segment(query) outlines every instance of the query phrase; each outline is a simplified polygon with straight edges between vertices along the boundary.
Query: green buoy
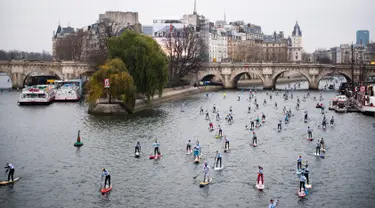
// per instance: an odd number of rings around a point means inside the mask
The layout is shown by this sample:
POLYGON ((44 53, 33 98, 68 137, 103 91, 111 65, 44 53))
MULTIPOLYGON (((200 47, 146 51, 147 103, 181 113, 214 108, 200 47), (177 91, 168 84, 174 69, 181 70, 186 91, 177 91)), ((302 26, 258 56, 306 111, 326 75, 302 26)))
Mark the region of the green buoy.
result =
POLYGON ((78 147, 83 146, 83 142, 82 144, 80 136, 80 131, 78 131, 77 142, 74 143, 74 146, 78 147))

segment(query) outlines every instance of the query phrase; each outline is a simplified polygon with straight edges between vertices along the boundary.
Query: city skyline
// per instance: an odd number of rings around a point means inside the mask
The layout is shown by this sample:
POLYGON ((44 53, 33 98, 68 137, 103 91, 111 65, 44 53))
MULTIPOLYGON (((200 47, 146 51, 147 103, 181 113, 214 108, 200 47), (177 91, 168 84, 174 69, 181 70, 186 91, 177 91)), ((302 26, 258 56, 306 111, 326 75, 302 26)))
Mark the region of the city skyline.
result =
MULTIPOLYGON (((374 40, 375 25, 371 23, 371 19, 375 19, 375 14, 370 11, 375 5, 371 0, 345 1, 334 0, 330 1, 317 0, 308 4, 302 4, 297 0, 282 1, 274 0, 268 1, 266 6, 263 2, 236 0, 232 0, 229 5, 225 0, 197 0, 197 13, 203 15, 211 21, 223 20, 225 10, 227 22, 240 20, 261 26, 264 34, 271 34, 275 31, 282 31, 286 34, 290 34, 297 20, 303 32, 303 46, 306 51, 311 53, 318 48, 328 48, 355 41, 357 30, 370 30, 370 40, 374 40)), ((145 26, 152 25, 153 19, 159 17, 169 17, 180 18, 185 14, 193 13, 194 6, 194 0, 181 1, 163 0, 156 2, 149 2, 145 0, 141 0, 127 4, 131 1, 109 0, 104 2, 95 0, 90 1, 84 0, 75 2, 71 0, 60 1, 56 0, 39 0, 33 1, 18 0, 14 1, 6 1, 2 8, 0 25, 3 32, 0 33, 0 49, 9 50, 19 50, 39 52, 44 50, 52 53, 52 33, 57 28, 59 21, 62 26, 70 25, 75 28, 80 28, 96 22, 100 13, 107 11, 129 11, 138 12, 140 23, 145 26)))

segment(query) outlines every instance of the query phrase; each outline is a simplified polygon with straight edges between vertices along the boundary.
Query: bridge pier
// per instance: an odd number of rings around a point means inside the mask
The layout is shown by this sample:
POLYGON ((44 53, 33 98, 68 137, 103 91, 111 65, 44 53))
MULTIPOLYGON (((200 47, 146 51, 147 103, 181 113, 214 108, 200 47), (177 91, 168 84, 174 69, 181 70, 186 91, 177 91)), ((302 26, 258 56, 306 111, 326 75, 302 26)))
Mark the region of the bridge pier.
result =
POLYGON ((23 88, 23 78, 22 80, 23 76, 19 73, 13 73, 11 78, 12 82, 12 88, 23 88))

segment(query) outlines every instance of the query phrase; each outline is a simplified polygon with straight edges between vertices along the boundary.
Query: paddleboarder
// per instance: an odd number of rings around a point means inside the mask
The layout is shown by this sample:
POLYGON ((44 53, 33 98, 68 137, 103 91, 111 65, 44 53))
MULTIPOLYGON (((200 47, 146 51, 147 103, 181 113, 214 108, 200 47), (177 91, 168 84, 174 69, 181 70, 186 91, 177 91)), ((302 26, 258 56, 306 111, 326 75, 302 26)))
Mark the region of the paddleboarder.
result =
POLYGON ((14 181, 14 174, 15 170, 14 166, 10 163, 8 163, 10 162, 6 163, 6 167, 3 168, 6 168, 6 172, 4 173, 8 173, 8 181, 11 182, 9 181, 14 181), (11 178, 12 180, 9 179, 11 178))
POLYGON ((110 188, 111 184, 111 178, 109 172, 109 171, 104 168, 102 168, 102 176, 101 180, 102 179, 104 175, 105 176, 104 189, 106 186, 108 180, 108 185, 110 188))
POLYGON ((224 149, 228 149, 228 151, 230 147, 229 140, 229 139, 226 135, 225 138, 225 145, 224 149))
POLYGON ((280 119, 278 125, 278 130, 281 130, 282 128, 282 121, 280 119))
POLYGON ((208 164, 207 160, 204 164, 204 169, 203 170, 204 174, 204 178, 203 182, 207 182, 211 181, 209 179, 209 173, 210 169, 208 165, 208 164), (207 181, 206 180, 207 178, 207 181))
POLYGON ((157 154, 160 155, 160 150, 159 149, 160 145, 157 141, 156 139, 153 145, 154 149, 154 154, 156 158, 157 154))
POLYGON ((297 159, 297 168, 298 170, 302 169, 302 156, 299 156, 297 159))
POLYGON ((135 147, 135 154, 138 152, 140 155, 141 147, 140 142, 138 141, 135 147))
POLYGON ((261 180, 261 184, 264 184, 263 169, 261 166, 258 166, 258 172, 257 183, 259 184, 261 180))
POLYGON ((308 138, 312 138, 312 135, 313 129, 308 126, 308 131, 307 129, 308 137, 308 138))
POLYGON ((193 153, 194 151, 194 160, 199 160, 199 150, 197 146, 195 146, 194 149, 193 153))
POLYGON ((215 159, 216 162, 215 167, 219 167, 218 166, 220 160, 220 169, 222 166, 222 157, 221 152, 220 154, 217 150, 216 152, 215 159))
POLYGON ((191 150, 191 141, 190 139, 187 143, 186 150, 186 152, 190 152, 191 150))
POLYGON ((257 144, 257 137, 255 132, 253 132, 253 139, 252 144, 254 144, 252 145, 257 144))
POLYGON ((321 151, 320 153, 321 145, 319 139, 316 144, 316 155, 320 155, 321 151))
POLYGON ((220 125, 218 125, 219 129, 218 136, 221 137, 223 136, 222 130, 220 125))
POLYGON ((307 164, 306 163, 304 170, 304 172, 303 172, 306 178, 306 183, 309 184, 309 169, 307 164))
POLYGON ((271 198, 270 203, 268 207, 269 208, 276 208, 278 204, 279 200, 278 199, 275 203, 273 199, 272 200, 271 198))
POLYGON ((304 191, 305 190, 306 190, 305 186, 306 178, 303 173, 300 178, 300 186, 299 190, 301 193, 302 186, 304 191))

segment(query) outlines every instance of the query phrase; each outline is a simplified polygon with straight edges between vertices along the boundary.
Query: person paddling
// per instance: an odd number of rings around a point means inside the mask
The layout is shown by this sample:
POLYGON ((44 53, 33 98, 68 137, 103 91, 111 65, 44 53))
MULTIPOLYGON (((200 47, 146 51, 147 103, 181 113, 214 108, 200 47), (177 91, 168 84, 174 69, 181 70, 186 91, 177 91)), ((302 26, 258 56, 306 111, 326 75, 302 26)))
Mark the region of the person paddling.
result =
POLYGON ((261 180, 261 184, 264 184, 263 169, 261 166, 258 166, 258 173, 257 182, 259 185, 261 180))
POLYGON ((111 178, 109 172, 109 171, 104 168, 102 168, 102 179, 104 175, 105 177, 104 188, 106 188, 107 181, 108 181, 108 185, 110 188, 111 184, 111 178))
POLYGON ((191 140, 188 140, 186 148, 186 152, 188 153, 192 151, 191 146, 191 140))
POLYGON ((282 128, 282 121, 280 119, 278 125, 278 130, 281 130, 282 128))
POLYGON ((8 180, 9 182, 14 181, 14 175, 15 169, 13 165, 11 163, 7 162, 6 165, 7 166, 3 168, 6 168, 6 172, 4 173, 8 173, 8 180), (10 180, 11 179, 13 180, 10 180))
POLYGON ((208 164, 207 160, 204 164, 204 169, 203 170, 204 174, 204 178, 203 182, 209 182, 210 181, 209 178, 209 173, 210 169, 208 165, 208 164))
POLYGON ((229 142, 229 138, 226 136, 225 137, 225 144, 224 149, 228 149, 229 151, 230 146, 229 142))
POLYGON ((306 178, 303 173, 300 178, 300 187, 299 189, 300 193, 302 190, 301 190, 303 186, 303 190, 306 190, 305 186, 306 178))
POLYGON ((316 144, 316 155, 320 155, 320 153, 321 145, 319 139, 316 144))
POLYGON ((213 124, 211 120, 209 123, 209 129, 211 130, 215 129, 213 127, 213 124))
POLYGON ((276 208, 278 204, 279 200, 278 199, 275 203, 273 199, 272 200, 271 198, 270 203, 268 207, 269 208, 276 208))
POLYGON ((215 161, 215 167, 218 167, 219 161, 220 163, 220 169, 222 166, 222 156, 217 150, 216 152, 215 159, 216 163, 215 161))
POLYGON ((321 147, 323 149, 325 149, 324 141, 322 137, 320 141, 321 147))
POLYGON ((253 145, 257 144, 257 137, 255 132, 253 132, 253 139, 252 143, 253 145))
POLYGON ((308 138, 312 138, 312 134, 313 130, 308 126, 308 131, 307 129, 308 137, 308 138))
POLYGON ((330 120, 330 125, 333 126, 334 124, 334 117, 332 116, 330 120))
POLYGON ((299 156, 297 159, 297 169, 300 170, 302 169, 302 156, 299 156))
POLYGON ((158 155, 160 155, 160 150, 159 149, 160 145, 157 141, 156 139, 155 142, 153 144, 154 149, 154 153, 155 157, 158 155))
POLYGON ((140 142, 138 141, 135 147, 135 153, 136 155, 138 151, 138 154, 140 154, 141 148, 140 142))
POLYGON ((309 181, 309 173, 310 171, 307 164, 306 163, 304 170, 304 174, 306 178, 306 184, 310 184, 309 181))

